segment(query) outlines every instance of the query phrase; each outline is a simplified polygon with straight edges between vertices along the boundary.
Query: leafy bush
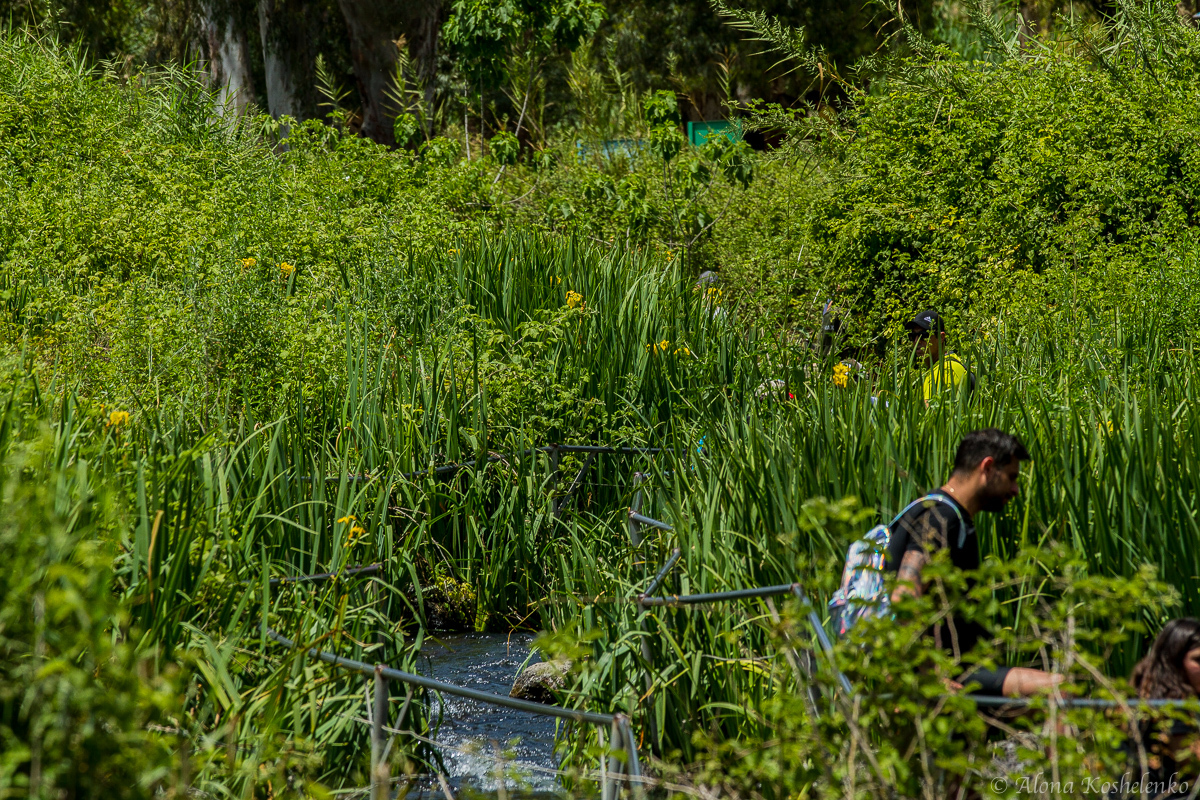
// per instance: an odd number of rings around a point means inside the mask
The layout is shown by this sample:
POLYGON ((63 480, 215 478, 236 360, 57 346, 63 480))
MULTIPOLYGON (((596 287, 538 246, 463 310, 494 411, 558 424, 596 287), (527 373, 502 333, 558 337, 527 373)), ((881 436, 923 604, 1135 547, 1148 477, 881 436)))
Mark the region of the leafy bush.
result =
POLYGON ((775 694, 761 705, 767 736, 717 739, 701 729, 695 738, 703 753, 692 779, 727 796, 840 797, 878 794, 897 797, 953 796, 961 791, 980 796, 1006 796, 1040 774, 1066 788, 1055 795, 1083 797, 1098 792, 1085 787, 1131 775, 1129 783, 1139 782, 1138 749, 1122 750, 1135 719, 1169 719, 1170 712, 1064 708, 1062 693, 1040 698, 1033 711, 983 709, 967 694, 947 691, 948 684, 976 665, 995 665, 995 655, 984 650, 957 655, 929 646, 928 627, 952 612, 960 618, 991 621, 997 596, 1022 586, 1019 629, 1038 633, 1018 636, 1013 629, 996 630, 993 645, 1007 646, 1009 658, 1033 657, 1042 668, 1068 675, 1062 691, 1116 699, 1136 696, 1124 681, 1105 678, 1100 670, 1114 646, 1145 630, 1136 620, 1117 629, 1094 625, 1109 616, 1125 617, 1133 607, 1161 615, 1177 598, 1146 570, 1127 580, 1089 576, 1064 548, 1025 551, 1006 564, 993 560, 971 575, 950 568, 944 553, 927 568, 934 589, 918 601, 908 597, 897 609, 897 619, 868 619, 837 644, 833 661, 814 647, 803 607, 794 602, 770 625, 774 646, 790 655, 783 671, 773 675, 775 694), (834 664, 853 686, 853 696, 840 689, 834 664))
POLYGON ((53 435, 37 435, 10 453, 12 431, 20 427, 29 397, 27 390, 4 405, 0 448, 4 453, 0 466, 0 553, 6 566, 0 581, 0 793, 6 796, 150 798, 189 781, 177 753, 178 738, 158 732, 176 726, 185 673, 171 663, 160 668, 155 650, 139 644, 113 591, 112 548, 105 534, 113 522, 112 497, 91 493, 87 464, 68 465, 57 461, 53 435))
POLYGON ((121 84, 115 76, 91 73, 73 56, 25 35, 0 35, 0 130, 9 144, 0 155, 0 185, 6 200, 0 213, 0 286, 5 295, 7 341, 26 336, 47 361, 65 363, 90 392, 108 393, 111 398, 185 392, 195 406, 229 401, 260 408, 277 401, 280 386, 319 386, 340 357, 343 329, 334 312, 354 310, 352 283, 364 261, 446 244, 467 231, 434 195, 461 191, 462 181, 439 178, 449 168, 385 149, 312 121, 290 125, 287 138, 272 152, 279 126, 267 118, 232 123, 215 115, 212 97, 194 75, 180 72, 141 74, 121 84))
POLYGON ((1125 43, 1105 52, 1088 36, 986 62, 972 62, 935 50, 906 65, 881 91, 861 96, 821 141, 828 156, 828 195, 811 211, 801 287, 823 286, 842 306, 858 312, 860 337, 895 333, 904 316, 931 305, 981 321, 1000 314, 1016 323, 1040 325, 1061 306, 1099 315, 1118 309, 1150 318, 1173 337, 1195 333, 1197 268, 1196 199, 1200 178, 1195 137, 1199 39, 1179 21, 1173 7, 1156 6, 1146 19, 1130 11, 1111 34, 1125 43))
POLYGON ((505 165, 511 165, 515 163, 519 154, 519 143, 516 136, 510 133, 501 131, 488 142, 491 153, 498 163, 505 165))

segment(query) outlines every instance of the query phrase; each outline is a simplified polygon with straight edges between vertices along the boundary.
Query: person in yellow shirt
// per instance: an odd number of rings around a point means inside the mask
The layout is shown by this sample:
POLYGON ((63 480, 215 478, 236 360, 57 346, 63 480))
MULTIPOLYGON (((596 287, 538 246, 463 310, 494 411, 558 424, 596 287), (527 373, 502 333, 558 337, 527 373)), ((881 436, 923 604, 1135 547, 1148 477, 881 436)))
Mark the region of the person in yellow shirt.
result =
POLYGON ((974 374, 970 372, 956 355, 948 350, 942 320, 935 309, 926 309, 904 325, 915 348, 917 362, 929 368, 923 382, 923 396, 927 406, 931 399, 949 389, 959 387, 965 380, 967 391, 973 390, 976 382, 974 374))

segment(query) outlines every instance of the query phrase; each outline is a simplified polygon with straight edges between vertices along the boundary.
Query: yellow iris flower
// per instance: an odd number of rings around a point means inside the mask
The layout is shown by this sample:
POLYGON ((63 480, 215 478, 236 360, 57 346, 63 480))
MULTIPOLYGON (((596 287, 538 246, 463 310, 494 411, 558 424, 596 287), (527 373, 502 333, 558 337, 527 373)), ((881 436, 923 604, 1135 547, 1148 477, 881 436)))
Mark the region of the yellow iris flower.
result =
POLYGON ((835 385, 844 388, 848 385, 848 380, 850 371, 850 367, 844 363, 839 363, 834 367, 832 379, 835 385))

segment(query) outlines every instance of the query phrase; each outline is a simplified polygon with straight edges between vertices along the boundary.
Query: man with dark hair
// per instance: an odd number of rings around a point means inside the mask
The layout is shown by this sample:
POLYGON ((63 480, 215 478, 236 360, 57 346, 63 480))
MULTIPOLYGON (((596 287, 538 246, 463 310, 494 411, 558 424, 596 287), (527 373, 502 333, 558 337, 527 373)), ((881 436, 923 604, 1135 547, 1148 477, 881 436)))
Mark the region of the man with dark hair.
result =
MULTIPOLYGON (((923 502, 915 504, 893 525, 885 569, 897 572, 897 583, 891 596, 893 604, 905 595, 921 596, 926 589, 921 573, 934 549, 948 549, 953 566, 966 571, 978 570, 981 556, 972 518, 981 511, 999 513, 1009 501, 1017 496, 1020 462, 1030 460, 1030 454, 1016 437, 993 428, 970 432, 957 447, 952 475, 942 487, 923 502)), ((1063 680, 1063 676, 1032 669, 1002 667, 994 670, 976 669, 962 677, 962 684, 979 683, 979 695, 1027 696, 1053 687, 1063 680)), ((946 627, 936 626, 933 632, 939 646, 961 655, 969 653, 987 632, 979 623, 955 619, 952 615, 946 627)))
POLYGON ((948 388, 954 388, 965 381, 968 391, 973 391, 976 381, 975 377, 955 354, 948 349, 942 318, 935 309, 926 309, 904 325, 914 346, 918 363, 929 368, 922 385, 923 396, 926 403, 948 388))

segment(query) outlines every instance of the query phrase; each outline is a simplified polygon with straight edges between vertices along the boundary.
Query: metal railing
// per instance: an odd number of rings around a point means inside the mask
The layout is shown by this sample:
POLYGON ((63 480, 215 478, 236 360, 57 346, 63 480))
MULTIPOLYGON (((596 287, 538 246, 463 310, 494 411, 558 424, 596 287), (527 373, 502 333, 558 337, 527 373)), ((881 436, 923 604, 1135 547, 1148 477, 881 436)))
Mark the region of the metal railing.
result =
POLYGON ((274 587, 281 585, 316 582, 321 582, 335 579, 378 574, 382 571, 382 564, 377 563, 368 565, 347 568, 339 572, 334 572, 290 577, 274 578, 269 580, 269 586, 274 587))
MULTIPOLYGON (((530 702, 462 687, 377 664, 371 665, 308 647, 308 654, 326 663, 373 677, 375 689, 371 739, 373 800, 386 796, 390 780, 383 747, 384 719, 387 713, 387 681, 395 681, 519 711, 611 728, 607 770, 602 762, 602 800, 615 800, 624 781, 638 797, 642 794, 643 780, 636 745, 627 715, 601 714, 530 702), (627 754, 623 772, 616 753, 622 750, 627 754)), ((836 665, 832 644, 816 610, 799 583, 685 595, 659 596, 655 594, 682 556, 679 548, 675 548, 659 571, 635 599, 638 607, 638 624, 643 633, 640 651, 648 668, 643 675, 647 697, 654 687, 650 671, 654 658, 644 620, 648 608, 681 606, 792 595, 808 610, 806 616, 820 651, 824 654, 843 694, 841 701, 854 698, 854 687, 836 665)), ((664 451, 660 448, 628 448, 553 444, 527 449, 505 456, 500 455, 403 474, 398 477, 444 476, 477 466, 482 459, 486 464, 539 452, 549 454, 552 476, 558 481, 561 453, 584 453, 588 456, 566 492, 553 498, 551 513, 556 517, 582 484, 585 475, 599 454, 651 455, 664 451)), ((1195 700, 1113 700, 1094 698, 1055 697, 1052 702, 1062 708, 1159 708, 1197 705, 1195 700)), ((637 471, 633 476, 635 492, 627 515, 627 533, 634 548, 642 546, 642 526, 673 532, 674 526, 640 513, 645 475, 637 471)), ((311 582, 379 573, 381 566, 377 564, 331 573, 270 580, 270 585, 311 582)), ((1014 698, 973 694, 968 697, 980 707, 1027 707, 1045 702, 1045 698, 1014 698)), ((278 643, 295 650, 297 643, 266 627, 266 635, 278 643)), ((657 742, 652 715, 646 721, 652 742, 657 742)), ((809 670, 810 692, 814 676, 809 670)), ((353 480, 366 480, 365 476, 353 476, 353 480)))
MULTIPOLYGON (((536 453, 548 453, 556 470, 560 454, 579 453, 594 455, 606 454, 623 455, 653 455, 664 451, 664 448, 644 447, 617 447, 578 445, 566 445, 554 443, 506 454, 490 453, 486 458, 454 463, 400 474, 394 477, 409 479, 426 476, 441 477, 476 467, 482 460, 485 464, 498 462, 506 459, 522 457, 536 453)), ((378 476, 366 475, 345 476, 348 481, 371 481, 378 476)), ((343 476, 329 476, 323 479, 327 482, 338 482, 343 476)), ((300 481, 314 481, 314 476, 300 476, 300 481)))
MULTIPOLYGON (((536 453, 545 453, 549 456, 550 474, 556 487, 561 479, 560 460, 563 454, 587 454, 586 459, 566 491, 551 497, 551 516, 557 518, 583 485, 584 478, 599 455, 653 455, 663 452, 672 452, 671 448, 641 447, 619 447, 584 445, 568 445, 552 443, 505 454, 491 453, 485 458, 478 458, 459 463, 455 463, 399 474, 391 477, 406 480, 427 477, 438 479, 448 477, 476 467, 482 462, 486 464, 501 462, 507 459, 524 457, 536 453)), ((350 482, 372 481, 385 476, 366 474, 344 476, 350 482)), ((329 484, 342 480, 343 476, 328 476, 323 480, 329 484)), ((311 475, 298 477, 300 481, 312 482, 319 479, 311 475)), ((634 474, 635 484, 642 479, 642 472, 634 474)), ((647 518, 645 523, 663 525, 647 518)))
MULTIPOLYGON (((668 607, 756 598, 762 598, 789 594, 795 596, 808 610, 807 616, 819 647, 826 656, 842 690, 849 696, 853 695, 853 689, 846 676, 837 669, 831 642, 814 607, 799 583, 732 590, 721 592, 658 597, 653 595, 680 559, 681 551, 677 547, 643 592, 635 598, 639 608, 639 619, 643 619, 646 607, 668 607)), ((673 532, 673 526, 640 513, 641 491, 635 494, 634 501, 628 512, 630 540, 636 548, 641 543, 640 526, 645 525, 673 532)), ((647 637, 643 637, 642 654, 648 665, 653 663, 647 637)), ((647 693, 651 692, 651 680, 647 671, 645 679, 647 693)), ((639 472, 635 477, 635 486, 641 476, 639 472)))
MULTIPOLYGON (((853 687, 846 676, 835 665, 832 644, 818 614, 799 583, 685 595, 653 596, 656 591, 680 559, 681 551, 676 548, 642 593, 635 598, 641 613, 648 607, 674 607, 793 594, 808 611, 806 616, 818 644, 826 656, 841 689, 849 698, 854 696, 853 687)), ((1185 707, 1195 709, 1200 701, 1171 699, 1120 699, 1056 697, 1051 701, 1060 708, 1168 708, 1185 707)), ((1046 702, 1048 698, 1012 697, 976 694, 970 694, 970 698, 976 705, 991 708, 1002 707, 1017 708, 1037 706, 1046 702)), ((628 514, 630 538, 636 548, 642 540, 637 526, 646 525, 673 532, 672 525, 641 515, 636 508, 641 498, 638 492, 628 514)), ((643 656, 648 664, 653 663, 647 640, 643 637, 643 656)), ((647 694, 652 690, 651 681, 648 672, 645 677, 647 694)))
MULTIPOLYGON (((539 703, 468 688, 388 667, 382 663, 370 664, 312 648, 304 648, 308 655, 322 662, 373 678, 373 697, 371 722, 371 800, 389 800, 391 779, 384 740, 385 721, 388 716, 389 680, 517 711, 582 723, 609 727, 607 769, 601 764, 602 800, 617 800, 621 785, 626 784, 634 797, 640 799, 644 793, 644 782, 636 742, 627 716, 619 713, 604 714, 539 703), (626 757, 623 766, 616 754, 623 750, 626 757)), ((271 580, 272 587, 281 583, 316 583, 348 575, 371 575, 379 572, 382 565, 375 564, 338 572, 271 580)), ((263 620, 263 631, 267 638, 292 650, 299 648, 296 641, 283 636, 268 626, 263 620)))
POLYGON ((1102 709, 1125 708, 1153 709, 1170 708, 1188 708, 1194 710, 1200 709, 1200 699, 1151 699, 1133 698, 1121 700, 1117 699, 1061 697, 1053 698, 1049 696, 1035 697, 1007 697, 973 694, 968 696, 978 705, 988 707, 1029 707, 1052 703, 1061 708, 1091 708, 1102 709))

